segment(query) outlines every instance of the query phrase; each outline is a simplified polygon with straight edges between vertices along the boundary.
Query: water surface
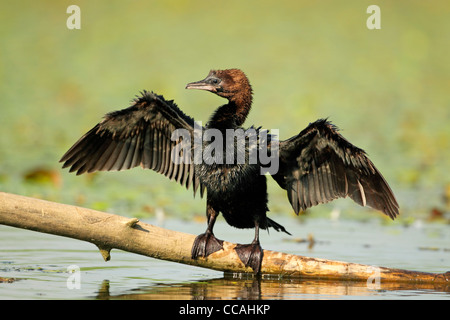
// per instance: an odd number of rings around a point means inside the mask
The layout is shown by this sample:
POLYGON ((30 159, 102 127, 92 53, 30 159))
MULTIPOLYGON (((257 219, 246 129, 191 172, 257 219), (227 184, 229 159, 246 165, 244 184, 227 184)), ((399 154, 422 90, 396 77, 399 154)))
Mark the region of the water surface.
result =
MULTIPOLYGON (((104 262, 99 252, 94 245, 76 240, 4 226, 0 226, 0 276, 10 280, 0 283, 0 299, 7 299, 185 299, 193 300, 216 299, 429 299, 450 299, 450 286, 390 284, 381 284, 379 288, 368 287, 366 283, 287 279, 257 279, 154 259, 118 250, 112 250, 110 262, 104 262), (79 266, 79 288, 72 288, 76 282, 73 274, 68 271, 69 266, 79 266)), ((293 235, 292 237, 276 232, 261 232, 261 240, 263 248, 314 257, 426 272, 445 272, 450 270, 450 227, 446 224, 418 222, 408 226, 393 223, 386 225, 377 220, 362 222, 344 220, 310 219, 302 222, 298 219, 278 217, 277 221, 285 225, 293 235), (314 239, 314 244, 308 241, 308 235, 314 239)), ((218 220, 216 234, 219 238, 242 243, 251 242, 253 231, 232 229, 222 220, 218 220)), ((204 231, 203 223, 174 220, 166 220, 163 226, 170 229, 197 234, 204 231)))

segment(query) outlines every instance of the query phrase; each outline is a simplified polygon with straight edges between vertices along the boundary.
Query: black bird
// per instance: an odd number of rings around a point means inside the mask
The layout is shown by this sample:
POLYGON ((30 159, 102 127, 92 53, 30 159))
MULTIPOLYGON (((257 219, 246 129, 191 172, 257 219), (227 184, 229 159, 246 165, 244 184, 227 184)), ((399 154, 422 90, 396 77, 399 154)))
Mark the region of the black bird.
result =
MULTIPOLYGON (((195 193, 200 188, 201 197, 206 189, 207 231, 196 238, 192 248, 192 258, 205 257, 223 248, 223 241, 214 237, 213 226, 220 211, 229 225, 239 228, 255 228, 255 236, 252 244, 236 246, 235 250, 244 264, 251 267, 255 273, 260 273, 263 254, 259 241, 259 229, 271 228, 288 233, 284 227, 267 217, 267 203, 266 176, 261 173, 262 163, 249 161, 250 144, 247 140, 244 149, 245 163, 234 161, 238 152, 236 139, 227 145, 208 154, 215 161, 208 161, 205 152, 217 140, 217 134, 225 136, 230 129, 241 129, 252 105, 252 88, 245 74, 239 69, 222 70, 212 70, 204 80, 190 83, 185 88, 205 90, 227 99, 228 103, 221 106, 213 113, 208 123, 203 127, 195 123, 193 119, 182 112, 173 101, 166 101, 162 96, 145 91, 133 101, 131 107, 106 114, 104 119, 83 136, 67 151, 60 161, 64 162, 63 168, 68 167, 79 174, 87 172, 120 170, 129 169, 138 166, 158 172, 188 188, 192 185, 195 193), (188 138, 172 137, 176 129, 182 129, 188 138), (225 159, 230 150, 234 151, 231 164, 221 160, 225 159), (196 150, 200 146, 203 150, 200 159, 196 159, 196 150), (215 139, 208 137, 208 129, 214 129, 215 139), (201 144, 195 143, 195 135, 200 132, 201 144), (175 161, 176 156, 182 160, 175 161)), ((270 154, 278 156, 278 171, 269 173, 285 191, 295 212, 339 198, 348 196, 358 204, 379 210, 393 219, 399 214, 399 206, 391 189, 381 174, 363 151, 350 143, 338 132, 338 128, 326 120, 320 119, 308 126, 297 135, 278 143, 278 150, 272 147, 272 142, 277 140, 269 134, 263 140, 264 131, 250 127, 256 132, 258 147, 266 146, 270 154)))

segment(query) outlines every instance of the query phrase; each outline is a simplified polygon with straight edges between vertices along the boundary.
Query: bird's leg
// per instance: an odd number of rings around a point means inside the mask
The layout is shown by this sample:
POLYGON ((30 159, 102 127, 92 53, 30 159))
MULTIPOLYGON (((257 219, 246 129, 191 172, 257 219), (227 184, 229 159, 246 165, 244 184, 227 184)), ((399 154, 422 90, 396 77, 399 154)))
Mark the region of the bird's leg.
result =
POLYGON ((192 259, 196 259, 199 257, 206 257, 215 252, 223 249, 223 241, 216 238, 213 233, 213 227, 215 222, 218 215, 218 212, 211 207, 208 203, 207 205, 207 210, 208 226, 205 233, 198 235, 194 241, 193 246, 191 250, 191 255, 192 259))
POLYGON ((260 245, 259 238, 259 222, 255 220, 255 237, 252 243, 245 245, 239 244, 234 248, 240 259, 246 267, 251 267, 256 275, 260 273, 263 256, 263 251, 260 245))

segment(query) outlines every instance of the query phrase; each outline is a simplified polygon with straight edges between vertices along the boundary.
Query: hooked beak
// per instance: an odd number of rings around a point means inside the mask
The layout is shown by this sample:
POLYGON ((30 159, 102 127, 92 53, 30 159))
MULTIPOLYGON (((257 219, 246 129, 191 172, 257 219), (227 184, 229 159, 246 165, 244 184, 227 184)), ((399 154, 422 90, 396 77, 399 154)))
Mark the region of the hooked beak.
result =
POLYGON ((194 82, 189 83, 186 85, 186 89, 193 89, 204 90, 212 92, 217 92, 217 90, 215 86, 207 82, 207 77, 206 79, 194 82))

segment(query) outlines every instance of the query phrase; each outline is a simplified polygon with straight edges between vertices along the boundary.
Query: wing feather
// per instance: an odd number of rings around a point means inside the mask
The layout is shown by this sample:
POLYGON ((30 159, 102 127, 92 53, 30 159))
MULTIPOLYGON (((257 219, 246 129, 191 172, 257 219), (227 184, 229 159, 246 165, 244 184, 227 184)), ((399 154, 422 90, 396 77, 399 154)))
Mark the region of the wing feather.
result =
POLYGON ((297 135, 287 140, 280 142, 279 149, 280 166, 279 171, 272 176, 282 188, 287 190, 288 199, 296 213, 321 203, 325 203, 341 197, 349 197, 362 206, 368 206, 381 211, 393 219, 399 214, 399 206, 395 197, 387 182, 362 149, 357 148, 338 133, 338 128, 323 118, 311 124, 297 135))
POLYGON ((172 161, 174 151, 182 140, 171 141, 172 133, 177 129, 187 129, 193 138, 194 120, 185 114, 171 101, 167 101, 159 95, 145 91, 136 98, 130 107, 106 114, 103 120, 85 134, 62 156, 63 168, 70 167, 69 171, 81 174, 86 172, 124 170, 140 166, 145 169, 151 169, 168 177, 175 180, 188 188, 193 184, 195 194, 200 184, 199 180, 195 176, 193 160, 185 156, 184 163, 178 164, 172 161))

